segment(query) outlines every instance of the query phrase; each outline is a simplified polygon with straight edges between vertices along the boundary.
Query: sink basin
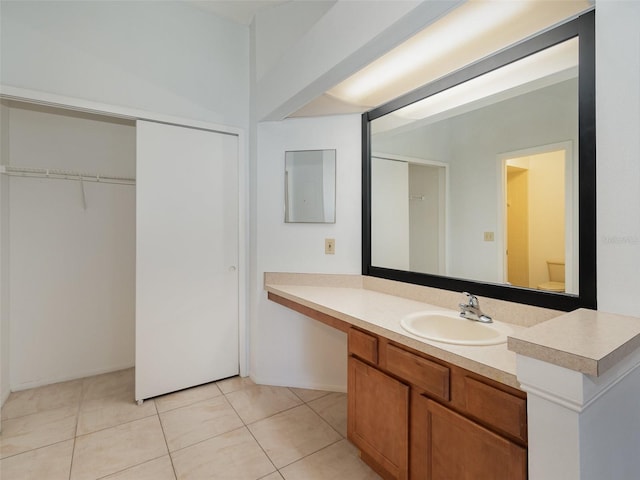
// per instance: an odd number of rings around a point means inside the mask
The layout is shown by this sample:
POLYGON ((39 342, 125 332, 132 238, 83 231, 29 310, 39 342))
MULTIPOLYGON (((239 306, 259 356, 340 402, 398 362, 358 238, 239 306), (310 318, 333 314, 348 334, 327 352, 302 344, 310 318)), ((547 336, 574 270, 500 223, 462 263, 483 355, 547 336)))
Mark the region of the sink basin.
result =
POLYGON ((507 336, 513 333, 512 329, 507 325, 497 321, 487 324, 462 318, 456 312, 438 311, 424 311, 410 314, 401 319, 400 324, 406 331, 426 339, 446 343, 462 345, 495 345, 507 342, 507 336))

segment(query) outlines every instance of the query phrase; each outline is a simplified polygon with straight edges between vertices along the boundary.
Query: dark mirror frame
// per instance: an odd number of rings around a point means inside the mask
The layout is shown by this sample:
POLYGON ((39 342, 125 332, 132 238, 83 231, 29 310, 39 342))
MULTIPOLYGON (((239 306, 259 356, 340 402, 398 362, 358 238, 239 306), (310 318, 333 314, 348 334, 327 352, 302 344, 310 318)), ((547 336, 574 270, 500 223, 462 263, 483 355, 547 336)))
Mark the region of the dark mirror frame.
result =
POLYGON ((452 73, 363 114, 362 123, 362 274, 370 276, 461 292, 468 291, 477 295, 564 311, 569 311, 579 308, 596 308, 596 144, 595 87, 595 11, 591 10, 567 22, 452 73), (578 131, 579 193, 579 221, 578 244, 579 291, 578 295, 556 293, 492 283, 371 266, 371 149, 370 126, 371 121, 401 108, 513 62, 575 37, 579 37, 578 95, 579 121, 578 131))

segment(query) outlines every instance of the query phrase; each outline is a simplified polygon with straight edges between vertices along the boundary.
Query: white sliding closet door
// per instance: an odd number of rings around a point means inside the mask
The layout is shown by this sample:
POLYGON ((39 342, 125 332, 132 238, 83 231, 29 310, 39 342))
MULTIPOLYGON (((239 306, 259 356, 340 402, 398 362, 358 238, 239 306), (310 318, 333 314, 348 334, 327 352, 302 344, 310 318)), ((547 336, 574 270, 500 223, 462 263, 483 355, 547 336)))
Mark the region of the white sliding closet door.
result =
POLYGON ((196 129, 143 121, 137 121, 136 274, 136 401, 234 375, 239 374, 238 329, 238 136, 196 129))

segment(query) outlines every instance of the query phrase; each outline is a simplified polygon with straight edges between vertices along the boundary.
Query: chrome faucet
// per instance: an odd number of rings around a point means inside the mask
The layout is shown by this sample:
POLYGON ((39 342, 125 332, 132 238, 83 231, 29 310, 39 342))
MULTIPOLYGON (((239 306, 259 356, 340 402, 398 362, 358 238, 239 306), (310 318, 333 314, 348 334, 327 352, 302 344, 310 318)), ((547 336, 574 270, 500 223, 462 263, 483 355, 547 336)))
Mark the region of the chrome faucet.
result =
POLYGON ((481 311, 477 297, 467 292, 462 293, 468 297, 468 303, 460 303, 459 306, 461 310, 460 313, 460 317, 475 321, 478 321, 484 323, 492 323, 493 321, 491 317, 486 315, 481 311))

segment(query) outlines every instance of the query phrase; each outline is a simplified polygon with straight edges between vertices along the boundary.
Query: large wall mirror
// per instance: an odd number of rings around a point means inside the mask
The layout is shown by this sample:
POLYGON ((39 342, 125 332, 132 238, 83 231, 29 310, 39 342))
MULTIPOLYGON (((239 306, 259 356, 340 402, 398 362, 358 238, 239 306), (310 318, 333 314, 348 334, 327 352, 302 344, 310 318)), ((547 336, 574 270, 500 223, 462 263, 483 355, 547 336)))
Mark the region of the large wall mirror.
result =
POLYGON ((595 217, 595 94, 594 11, 577 18, 464 68, 363 115, 363 274, 454 290, 467 290, 480 295, 563 310, 596 306, 595 217))

